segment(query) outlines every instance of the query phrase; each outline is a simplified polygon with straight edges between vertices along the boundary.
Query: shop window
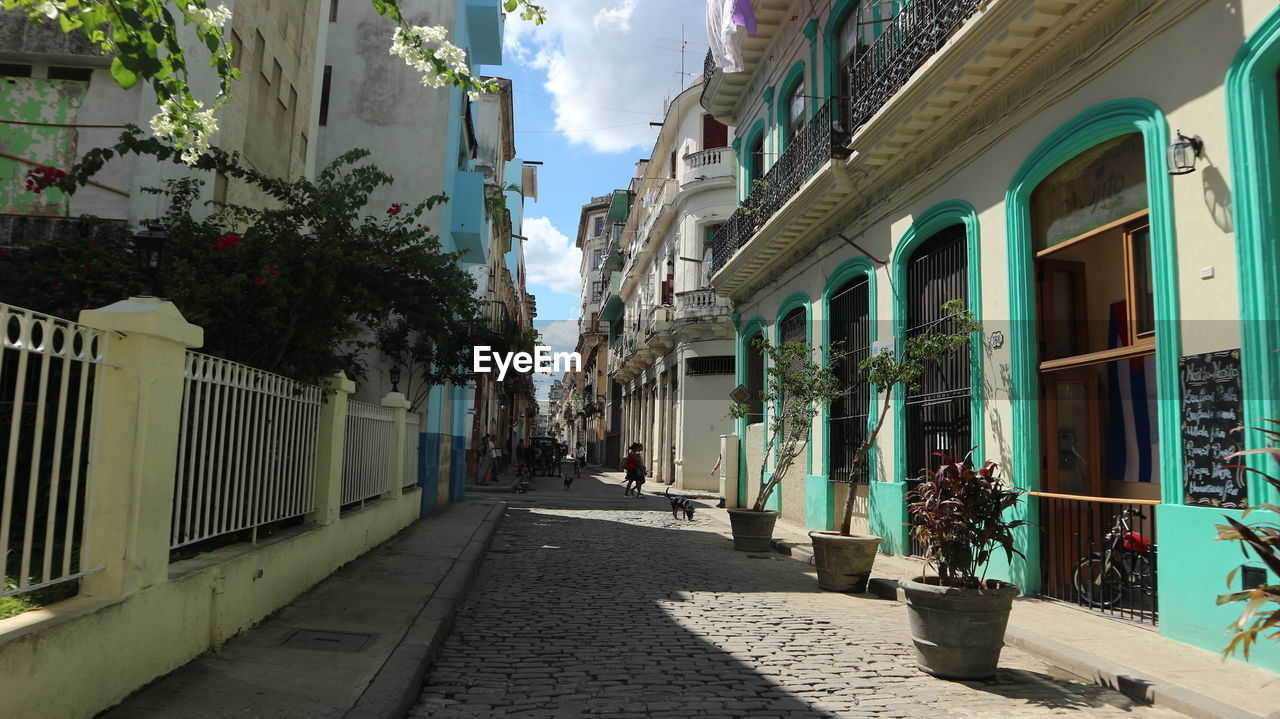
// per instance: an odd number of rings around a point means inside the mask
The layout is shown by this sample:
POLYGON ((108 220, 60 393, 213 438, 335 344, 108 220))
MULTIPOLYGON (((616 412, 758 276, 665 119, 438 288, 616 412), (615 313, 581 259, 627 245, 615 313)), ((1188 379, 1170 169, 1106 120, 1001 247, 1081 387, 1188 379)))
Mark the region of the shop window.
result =
POLYGON ((1154 366, 1156 342, 1150 234, 1143 139, 1137 132, 1106 141, 1071 159, 1046 177, 1032 193, 1031 213, 1037 285, 1043 487, 1046 491, 1077 495, 1154 499, 1159 497, 1156 372, 1154 366))

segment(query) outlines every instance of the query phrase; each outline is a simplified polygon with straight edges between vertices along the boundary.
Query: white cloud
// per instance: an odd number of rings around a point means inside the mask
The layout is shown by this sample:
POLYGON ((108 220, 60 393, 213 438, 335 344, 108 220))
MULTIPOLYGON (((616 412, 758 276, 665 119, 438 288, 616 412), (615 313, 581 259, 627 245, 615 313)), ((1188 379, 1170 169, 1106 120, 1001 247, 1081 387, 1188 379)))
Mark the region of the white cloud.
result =
POLYGON ((575 247, 572 240, 553 226, 548 217, 525 218, 523 222, 523 233, 527 239, 524 246, 527 283, 545 285, 558 292, 580 297, 581 289, 579 273, 581 261, 581 250, 575 247))
POLYGON ((637 148, 650 149, 656 130, 647 123, 662 119, 663 101, 675 96, 701 72, 706 48, 705 3, 686 0, 558 0, 548 4, 548 21, 541 27, 509 16, 504 41, 507 58, 546 73, 545 90, 552 95, 557 127, 575 144, 584 144, 598 152, 619 152, 637 148), (688 45, 684 57, 685 79, 677 77, 681 67, 680 41, 682 24, 688 45))

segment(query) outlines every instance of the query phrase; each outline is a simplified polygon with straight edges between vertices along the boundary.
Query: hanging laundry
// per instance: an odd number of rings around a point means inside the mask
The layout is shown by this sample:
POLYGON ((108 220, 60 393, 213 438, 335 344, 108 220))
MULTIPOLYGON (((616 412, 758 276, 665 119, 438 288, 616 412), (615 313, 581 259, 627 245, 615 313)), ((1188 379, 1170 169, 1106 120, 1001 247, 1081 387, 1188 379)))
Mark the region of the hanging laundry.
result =
POLYGON ((727 73, 741 72, 743 68, 741 49, 742 27, 748 35, 754 35, 757 28, 755 16, 749 0, 707 0, 707 29, 710 48, 716 66, 727 73))

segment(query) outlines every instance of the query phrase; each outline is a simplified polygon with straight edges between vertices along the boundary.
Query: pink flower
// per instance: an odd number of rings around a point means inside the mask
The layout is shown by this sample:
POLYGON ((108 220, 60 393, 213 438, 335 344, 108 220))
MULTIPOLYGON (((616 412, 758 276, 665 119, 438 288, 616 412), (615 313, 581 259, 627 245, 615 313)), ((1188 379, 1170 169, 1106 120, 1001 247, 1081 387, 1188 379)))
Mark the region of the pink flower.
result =
POLYGON ((234 248, 240 243, 242 236, 238 234, 231 233, 218 238, 214 244, 209 247, 217 251, 226 251, 234 248))
POLYGON ((387 214, 392 216, 397 215, 402 211, 402 207, 401 203, 392 203, 388 209, 387 214))
POLYGON ((37 194, 50 185, 67 176, 67 172, 51 166, 37 166, 27 173, 27 177, 25 185, 27 190, 33 191, 37 194))

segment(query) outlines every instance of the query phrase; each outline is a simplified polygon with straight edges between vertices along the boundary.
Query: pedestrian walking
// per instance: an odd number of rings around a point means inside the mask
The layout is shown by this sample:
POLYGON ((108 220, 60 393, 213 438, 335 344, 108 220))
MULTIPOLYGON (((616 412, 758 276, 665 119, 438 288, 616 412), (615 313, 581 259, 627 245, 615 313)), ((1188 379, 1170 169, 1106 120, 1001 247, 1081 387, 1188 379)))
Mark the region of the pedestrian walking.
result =
POLYGON ((489 468, 490 474, 487 478, 487 482, 496 483, 498 480, 498 469, 502 454, 500 448, 498 447, 496 434, 489 434, 490 462, 489 468))
POLYGON ((565 445, 558 443, 553 443, 554 461, 555 476, 563 478, 563 473, 562 464, 566 449, 565 445))
POLYGON ((480 445, 477 449, 478 460, 477 464, 476 485, 487 485, 492 469, 492 461, 493 463, 492 451, 493 447, 490 441, 490 435, 482 436, 480 445))
POLYGON ((634 442, 630 447, 624 465, 626 473, 624 484, 624 496, 631 496, 633 491, 637 497, 641 495, 641 488, 644 482, 646 470, 643 459, 643 444, 634 442))
POLYGON ((524 472, 524 466, 526 458, 526 448, 525 441, 522 437, 518 442, 515 451, 516 472, 518 476, 523 476, 524 472))
POLYGON ((576 447, 574 460, 575 468, 575 476, 580 478, 581 471, 586 465, 586 450, 580 442, 576 447))

